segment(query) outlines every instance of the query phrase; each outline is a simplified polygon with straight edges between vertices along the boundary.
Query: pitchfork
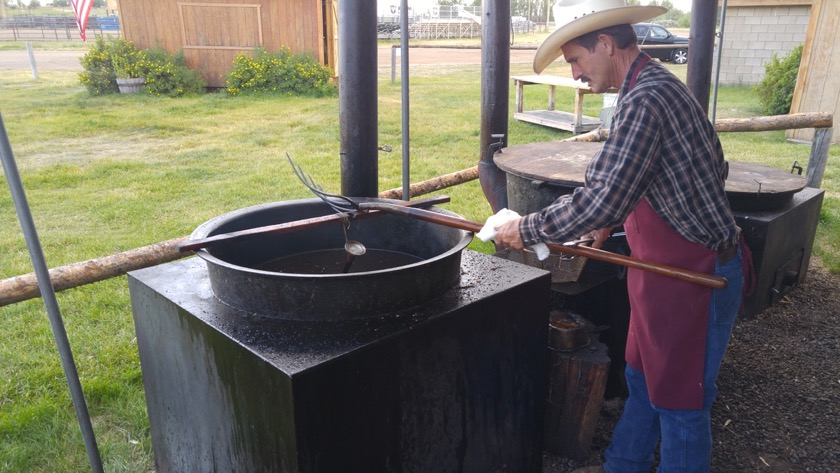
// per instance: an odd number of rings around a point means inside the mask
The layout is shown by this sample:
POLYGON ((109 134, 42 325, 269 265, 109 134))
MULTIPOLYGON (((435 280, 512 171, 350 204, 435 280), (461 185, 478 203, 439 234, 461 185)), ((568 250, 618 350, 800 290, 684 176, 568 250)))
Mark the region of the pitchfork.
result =
POLYGON ((354 214, 360 210, 359 204, 344 196, 325 192, 320 185, 315 182, 311 175, 303 171, 303 169, 292 160, 288 153, 285 153, 292 167, 294 172, 298 179, 318 197, 323 201, 337 213, 354 214))
MULTIPOLYGON (((347 197, 324 192, 318 184, 288 157, 298 178, 314 193, 337 212, 349 215, 376 210, 399 214, 408 217, 477 233, 482 229, 483 224, 458 217, 416 208, 403 207, 383 202, 369 202, 357 203, 347 197)), ((727 280, 721 277, 647 261, 577 244, 577 242, 572 242, 571 246, 548 244, 549 249, 568 254, 587 257, 598 260, 647 271, 713 288, 722 288, 727 286, 727 280)))

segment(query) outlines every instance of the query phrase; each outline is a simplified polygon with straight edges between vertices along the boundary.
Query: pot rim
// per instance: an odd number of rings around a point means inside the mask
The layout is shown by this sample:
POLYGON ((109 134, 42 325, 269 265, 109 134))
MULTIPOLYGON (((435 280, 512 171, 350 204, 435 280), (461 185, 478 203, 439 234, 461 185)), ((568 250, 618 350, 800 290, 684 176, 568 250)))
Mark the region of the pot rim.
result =
MULTIPOLYGON (((452 231, 461 233, 461 238, 456 244, 444 252, 432 257, 423 259, 414 263, 363 272, 314 274, 310 273, 295 273, 268 271, 231 263, 213 255, 206 249, 202 248, 195 251, 195 255, 210 263, 230 269, 263 276, 305 280, 345 278, 357 278, 367 275, 375 275, 392 272, 396 269, 409 268, 425 265, 448 257, 453 254, 462 252, 471 242, 473 237, 472 233, 465 230, 446 228, 452 231)), ((213 235, 212 231, 231 221, 235 220, 245 215, 281 205, 306 204, 312 203, 326 205, 319 198, 310 198, 259 204, 231 211, 213 218, 198 226, 190 235, 189 239, 202 239, 213 235)), ((398 202, 393 199, 371 198, 353 198, 361 202, 398 202)), ((428 210, 451 216, 462 217, 458 214, 444 209, 433 207, 428 210)))

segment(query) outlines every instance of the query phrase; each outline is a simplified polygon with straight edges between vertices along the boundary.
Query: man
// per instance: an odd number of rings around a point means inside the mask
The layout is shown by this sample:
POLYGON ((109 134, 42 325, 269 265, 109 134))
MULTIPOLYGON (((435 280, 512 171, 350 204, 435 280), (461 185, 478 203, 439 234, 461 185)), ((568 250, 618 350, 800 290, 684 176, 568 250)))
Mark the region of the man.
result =
POLYGON ((496 245, 518 249, 541 242, 558 244, 581 236, 591 236, 599 247, 615 226, 623 225, 633 257, 725 277, 728 281, 727 288, 714 290, 692 283, 630 268, 627 275, 631 312, 625 359, 629 397, 605 455, 605 464, 580 471, 648 472, 653 464, 656 444, 661 439, 659 472, 709 471, 711 455, 710 407, 717 396, 715 382, 740 303, 743 280, 738 230, 724 192, 726 166, 718 137, 701 106, 679 79, 639 50, 631 24, 649 19, 666 12, 661 6, 626 6, 623 0, 557 0, 563 25, 548 37, 535 55, 534 68, 537 74, 561 54, 571 66, 574 78, 587 83, 596 94, 615 86, 621 88, 608 140, 586 170, 586 185, 539 212, 505 223, 497 228, 496 245))

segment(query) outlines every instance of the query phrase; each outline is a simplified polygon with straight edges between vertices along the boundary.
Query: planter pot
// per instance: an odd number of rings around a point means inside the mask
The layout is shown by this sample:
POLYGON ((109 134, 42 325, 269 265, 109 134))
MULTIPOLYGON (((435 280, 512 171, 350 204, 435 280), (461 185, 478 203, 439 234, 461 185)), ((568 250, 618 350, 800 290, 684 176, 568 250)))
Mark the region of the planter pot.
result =
POLYGON ((145 82, 145 78, 117 78, 116 80, 120 93, 136 93, 141 89, 145 82))

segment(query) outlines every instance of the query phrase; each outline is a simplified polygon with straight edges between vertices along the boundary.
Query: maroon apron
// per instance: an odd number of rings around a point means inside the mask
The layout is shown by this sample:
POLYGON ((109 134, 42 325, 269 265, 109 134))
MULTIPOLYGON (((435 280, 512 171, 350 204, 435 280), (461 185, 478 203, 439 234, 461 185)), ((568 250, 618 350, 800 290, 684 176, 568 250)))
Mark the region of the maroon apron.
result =
MULTIPOLYGON (((711 297, 711 288, 646 271, 630 268, 627 275, 631 314, 625 356, 627 363, 636 370, 644 373, 651 402, 657 406, 672 409, 699 409, 703 407, 703 381, 707 327, 711 297)), ((688 241, 669 226, 643 198, 624 223, 627 241, 634 257, 649 261, 708 274, 714 272, 717 253, 699 244, 688 241)))
MULTIPOLYGON (((703 381, 707 328, 712 289, 700 285, 645 271, 630 268, 627 275, 631 314, 625 357, 628 364, 645 375, 650 401, 657 406, 670 409, 699 409, 703 407, 703 381)), ((700 244, 690 242, 669 226, 643 198, 624 223, 626 237, 634 257, 649 261, 709 274, 714 271, 717 253, 700 244)), ((645 55, 634 68, 628 90, 634 87, 637 74, 650 58, 645 55)))

